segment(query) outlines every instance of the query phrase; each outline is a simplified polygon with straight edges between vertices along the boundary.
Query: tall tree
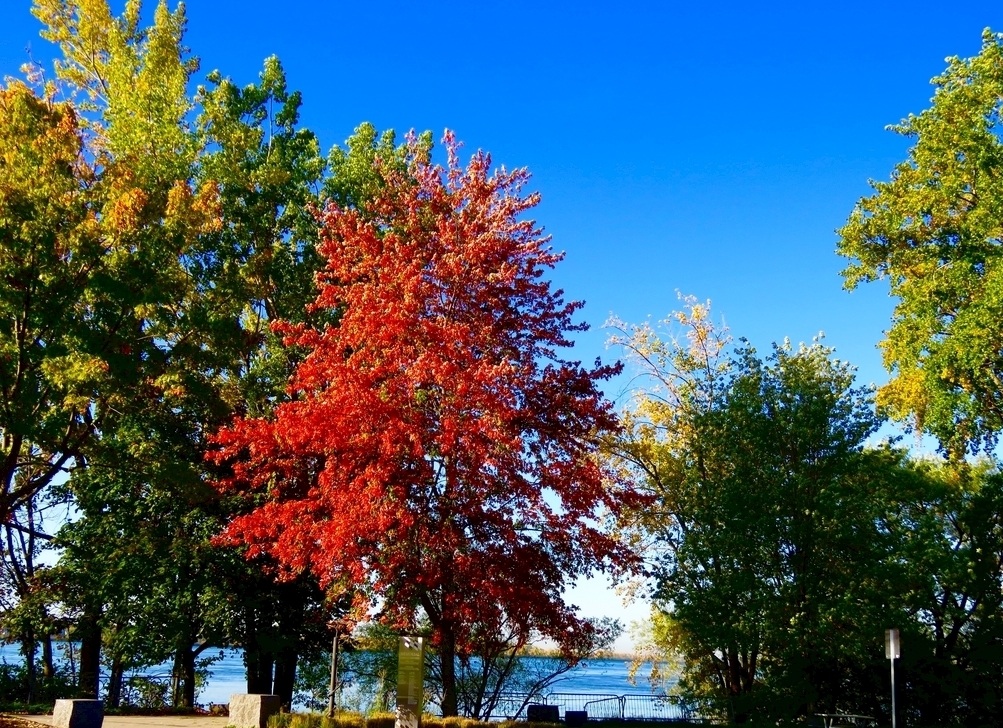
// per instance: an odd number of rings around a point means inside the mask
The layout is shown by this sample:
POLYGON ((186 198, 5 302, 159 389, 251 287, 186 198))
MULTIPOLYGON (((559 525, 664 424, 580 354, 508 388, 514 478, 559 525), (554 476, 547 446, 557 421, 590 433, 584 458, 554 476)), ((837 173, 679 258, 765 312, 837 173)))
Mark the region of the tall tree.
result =
POLYGON ((83 155, 83 140, 77 117, 71 107, 40 98, 22 84, 13 81, 0 91, 0 243, 3 249, 0 265, 5 283, 0 294, 0 386, 3 392, 0 427, 3 450, 0 465, 0 520, 7 522, 14 511, 71 465, 94 430, 93 393, 107 368, 99 354, 115 340, 111 331, 106 339, 90 327, 85 312, 86 300, 106 257, 97 230, 96 216, 89 204, 86 180, 93 174, 83 155))
POLYGON ((407 168, 378 164, 374 195, 365 210, 330 206, 323 212, 320 251, 325 259, 314 310, 341 313, 338 323, 281 325, 287 343, 307 352, 289 384, 295 400, 276 406, 273 417, 240 419, 217 434, 219 460, 233 467, 221 488, 262 492, 268 501, 229 524, 227 540, 247 546, 249 555, 271 554, 289 574, 311 570, 326 588, 363 584, 382 603, 384 619, 401 626, 414 625, 419 608, 428 616, 441 662, 444 715, 457 714, 455 658, 470 650, 472 625, 506 620, 564 643, 584 624, 561 598, 562 587, 575 576, 631 562, 631 555, 593 520, 602 506, 616 512, 629 493, 611 484, 596 458, 597 438, 616 429, 616 417, 596 386, 618 369, 598 364, 589 370, 559 356, 571 333, 585 328, 572 320, 581 303, 569 303, 541 276, 560 260, 532 221, 520 219, 539 199, 522 193, 526 171, 489 173, 489 156, 478 152, 466 168, 460 165, 455 140, 447 134, 448 168, 435 167, 417 139, 407 147, 407 168))
POLYGON ((0 175, 4 289, 0 347, 0 386, 3 390, 0 515, 2 519, 61 472, 86 463, 88 445, 113 424, 115 415, 184 380, 189 369, 170 356, 175 346, 192 338, 179 312, 190 293, 183 259, 192 238, 216 225, 214 188, 189 185, 193 151, 184 134, 184 117, 189 108, 184 91, 190 68, 179 42, 184 17, 159 8, 153 25, 141 33, 136 26, 138 4, 130 1, 123 21, 111 20, 104 2, 91 3, 85 14, 75 4, 40 1, 35 10, 50 28, 44 33, 61 44, 67 57, 61 82, 89 99, 85 105, 92 113, 52 101, 52 86, 40 97, 16 81, 5 86, 0 107, 0 175))
POLYGON ((884 277, 897 301, 891 326, 881 344, 885 366, 893 377, 880 389, 879 402, 895 418, 908 421, 938 438, 944 449, 957 458, 967 451, 991 450, 1003 425, 1003 169, 1002 111, 1003 107, 1003 38, 986 30, 980 55, 967 59, 951 58, 945 72, 932 80, 936 88, 931 107, 891 128, 915 141, 905 161, 896 166, 889 181, 872 183, 874 195, 861 199, 841 232, 838 251, 852 261, 843 272, 847 288, 884 277))
MULTIPOLYGON (((195 655, 216 632, 219 614, 211 614, 209 593, 222 555, 207 550, 208 526, 220 517, 218 497, 206 498, 205 436, 235 411, 267 411, 289 374, 266 324, 273 317, 303 318, 319 258, 314 252, 316 223, 307 208, 316 200, 325 164, 313 134, 298 127, 299 94, 288 92, 280 62, 268 58, 259 83, 240 88, 217 72, 192 98, 186 85, 197 64, 183 47, 184 13, 159 2, 150 27, 142 27, 140 2, 130 0, 117 18, 106 0, 36 0, 34 11, 45 27, 42 35, 60 46, 59 85, 74 101, 72 119, 77 125, 76 166, 52 164, 54 173, 78 172, 80 214, 89 222, 96 269, 67 288, 80 296, 76 308, 48 295, 48 315, 80 330, 90 323, 97 343, 47 335, 27 339, 28 354, 58 356, 71 352, 81 395, 73 403, 87 420, 79 447, 51 447, 37 436, 31 443, 44 454, 52 449, 63 468, 77 467, 68 488, 77 498, 81 520, 62 532, 67 579, 89 625, 84 653, 93 668, 103 628, 115 635, 107 644, 132 651, 131 659, 163 659, 164 648, 173 649, 184 687, 182 703, 193 701, 195 655), (131 628, 138 612, 162 625, 155 641, 131 628), (150 554, 175 555, 149 568, 150 554), (158 520, 149 510, 166 507, 158 520), (168 605, 177 617, 162 618, 168 605)), ((80 251, 69 251, 61 269, 38 271, 39 282, 56 279, 87 260, 80 251)), ((48 215, 55 235, 61 217, 72 224, 72 214, 48 215)), ((62 374, 51 362, 44 374, 62 374)), ((70 200, 53 189, 54 200, 70 200)), ((32 241, 44 250, 50 240, 32 241)))
POLYGON ((853 370, 820 344, 795 348, 785 343, 763 359, 747 344, 732 350, 727 334, 711 325, 708 306, 688 298, 688 308, 671 321, 685 330, 686 342, 664 341, 653 328, 620 326, 619 342, 626 346, 652 383, 626 418, 626 432, 617 449, 625 465, 654 497, 654 505, 632 515, 641 537, 651 542, 656 606, 666 614, 660 621, 661 636, 684 657, 683 691, 709 711, 724 713, 738 721, 760 712, 788 719, 823 707, 838 708, 839 693, 828 684, 838 663, 854 653, 868 616, 850 606, 869 601, 873 582, 860 574, 879 567, 882 545, 875 523, 881 503, 870 483, 874 465, 861 449, 878 425, 868 391, 853 387, 853 370))
POLYGON ((1003 479, 997 469, 986 464, 950 464, 922 460, 909 465, 912 477, 899 480, 900 501, 892 506, 882 522, 896 545, 895 554, 902 570, 900 603, 904 638, 901 677, 905 688, 902 708, 916 725, 992 724, 1003 702, 1000 677, 1003 672, 1003 479))
MULTIPOLYGON (((89 504, 115 491, 133 494, 162 478, 172 478, 185 470, 186 447, 193 422, 214 409, 206 361, 215 347, 212 328, 199 315, 205 297, 190 263, 200 237, 219 227, 217 187, 194 180, 196 144, 186 119, 192 107, 186 83, 197 64, 182 45, 184 11, 172 12, 161 1, 149 27, 140 27, 140 2, 129 0, 121 17, 114 17, 106 1, 38 0, 33 10, 45 26, 42 35, 60 46, 63 58, 56 63, 58 83, 73 100, 81 131, 79 196, 91 236, 94 261, 76 289, 78 298, 62 305, 46 300, 55 320, 69 319, 80 333, 57 342, 59 353, 87 375, 70 412, 86 424, 76 448, 59 451, 65 470, 71 470, 70 489, 89 504)), ((99 657, 109 594, 92 588, 80 593, 81 693, 97 697, 99 657)), ((106 551, 94 561, 109 567, 118 560, 106 551)), ((37 350, 48 350, 51 343, 38 336, 30 343, 37 350)), ((77 535, 101 531, 97 523, 82 524, 77 535)), ((97 543, 79 544, 78 554, 100 551, 97 543)), ((33 242, 40 248, 57 247, 41 236, 33 242)), ((35 272, 39 284, 50 277, 42 270, 35 272)), ((93 573, 90 586, 106 584, 93 573)), ((60 261, 64 270, 73 266, 73 258, 60 261)))
POLYGON ((1001 668, 999 610, 999 475, 990 468, 965 462, 965 456, 981 452, 998 460, 997 442, 1003 426, 1003 175, 1003 36, 985 30, 980 54, 968 59, 950 58, 946 70, 932 80, 936 88, 931 107, 891 128, 914 141, 906 160, 895 167, 889 181, 873 183, 874 194, 860 200, 840 234, 838 251, 851 261, 843 273, 847 287, 886 278, 896 302, 892 324, 880 346, 891 380, 879 390, 878 402, 894 417, 936 437, 952 465, 916 465, 926 483, 903 491, 910 494, 887 519, 889 533, 901 543, 900 560, 906 570, 915 646, 905 663, 907 679, 914 681, 907 705, 917 719, 933 725, 959 720, 990 723, 1001 699, 995 689, 1001 668))

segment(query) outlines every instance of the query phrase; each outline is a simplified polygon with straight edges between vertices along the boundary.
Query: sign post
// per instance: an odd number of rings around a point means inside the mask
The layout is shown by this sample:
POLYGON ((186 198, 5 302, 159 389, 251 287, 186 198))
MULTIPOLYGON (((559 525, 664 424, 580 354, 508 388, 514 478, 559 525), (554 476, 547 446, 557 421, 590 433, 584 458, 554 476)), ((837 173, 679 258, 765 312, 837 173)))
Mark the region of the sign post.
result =
POLYGON ((896 700, 895 677, 895 660, 900 657, 900 637, 898 629, 887 629, 885 635, 886 657, 890 660, 891 678, 891 696, 892 700, 891 705, 892 728, 896 728, 896 700))
POLYGON ((333 717, 336 715, 337 705, 338 671, 339 653, 339 632, 335 630, 335 634, 333 638, 330 668, 330 673, 328 697, 328 716, 333 717))
POLYGON ((423 680, 424 664, 424 646, 423 637, 401 636, 399 640, 398 657, 397 706, 395 728, 419 728, 424 694, 423 680))

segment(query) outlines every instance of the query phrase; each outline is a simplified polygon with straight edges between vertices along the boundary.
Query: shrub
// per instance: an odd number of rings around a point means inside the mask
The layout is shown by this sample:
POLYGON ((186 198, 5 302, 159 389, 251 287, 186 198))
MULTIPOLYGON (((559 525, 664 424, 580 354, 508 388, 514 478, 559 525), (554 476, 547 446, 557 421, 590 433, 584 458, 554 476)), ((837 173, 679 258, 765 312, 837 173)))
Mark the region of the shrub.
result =
MULTIPOLYGON (((394 728, 396 720, 394 713, 376 713, 365 716, 358 713, 340 713, 332 718, 318 713, 282 713, 271 716, 268 721, 268 728, 394 728)), ((426 715, 422 717, 422 728, 515 728, 519 726, 524 728, 530 725, 523 723, 487 723, 467 718, 457 717, 443 718, 436 716, 426 715)))
POLYGON ((28 673, 23 664, 11 664, 3 661, 0 665, 0 703, 9 704, 23 704, 30 699, 34 703, 51 705, 57 699, 71 696, 75 693, 74 681, 68 671, 60 667, 56 668, 55 674, 48 678, 42 676, 41 662, 37 663, 36 672, 36 682, 34 691, 29 690, 28 673))

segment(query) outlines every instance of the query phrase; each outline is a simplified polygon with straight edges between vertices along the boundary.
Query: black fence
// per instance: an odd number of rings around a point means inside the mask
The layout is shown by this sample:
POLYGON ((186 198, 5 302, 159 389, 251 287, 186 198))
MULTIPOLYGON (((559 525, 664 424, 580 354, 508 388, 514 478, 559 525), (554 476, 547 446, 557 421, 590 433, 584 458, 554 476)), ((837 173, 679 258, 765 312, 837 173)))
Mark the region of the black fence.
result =
POLYGON ((663 696, 636 694, 547 693, 530 696, 523 694, 507 694, 502 697, 490 718, 495 719, 526 719, 526 705, 533 704, 556 706, 560 717, 564 718, 567 711, 584 711, 589 719, 654 720, 693 720, 696 716, 683 705, 663 696))

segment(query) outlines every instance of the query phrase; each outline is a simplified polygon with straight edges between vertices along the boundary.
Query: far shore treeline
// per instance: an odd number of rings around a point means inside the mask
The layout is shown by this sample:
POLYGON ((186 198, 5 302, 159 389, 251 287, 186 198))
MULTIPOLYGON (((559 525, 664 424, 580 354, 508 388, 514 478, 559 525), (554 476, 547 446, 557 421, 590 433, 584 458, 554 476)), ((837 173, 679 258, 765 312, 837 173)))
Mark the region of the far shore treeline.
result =
POLYGON ((126 1, 120 16, 103 0, 34 0, 32 10, 59 53, 53 72, 34 65, 0 84, 0 521, 3 525, 2 629, 26 659, 0 670, 0 702, 40 703, 64 696, 100 697, 111 707, 142 703, 192 709, 209 659, 225 645, 243 649, 248 693, 277 693, 288 707, 296 691, 313 691, 311 707, 325 710, 332 641, 342 651, 342 680, 372 711, 393 708, 397 638, 404 632, 426 636, 426 693, 444 715, 486 719, 515 693, 530 703, 581 661, 607 653, 625 627, 614 619, 586 619, 561 596, 577 580, 602 574, 651 603, 650 621, 633 627, 635 678, 691 715, 737 723, 801 724, 817 713, 860 713, 892 723, 885 629, 900 629, 898 720, 910 726, 993 725, 1003 712, 1003 489, 998 446, 1003 416, 1003 37, 986 31, 977 57, 949 59, 929 108, 893 128, 913 143, 906 159, 855 206, 838 234, 846 288, 886 281, 897 305, 881 346, 889 381, 868 388, 822 339, 760 351, 719 324, 708 302, 689 296, 661 323, 608 322, 612 343, 624 362, 578 362, 572 344, 586 325, 582 303, 550 283, 562 259, 532 215, 540 199, 525 169, 496 168, 486 152, 465 154, 452 132, 396 135, 364 123, 327 154, 299 119, 300 97, 273 56, 252 84, 200 67, 185 45, 185 8, 126 1), (620 412, 603 391, 622 372, 641 386, 620 412), (167 662, 170 676, 139 689, 125 677, 167 662), (54 655, 66 637, 79 643, 70 672, 54 655), (911 453, 894 432, 926 437, 927 454, 911 453))

